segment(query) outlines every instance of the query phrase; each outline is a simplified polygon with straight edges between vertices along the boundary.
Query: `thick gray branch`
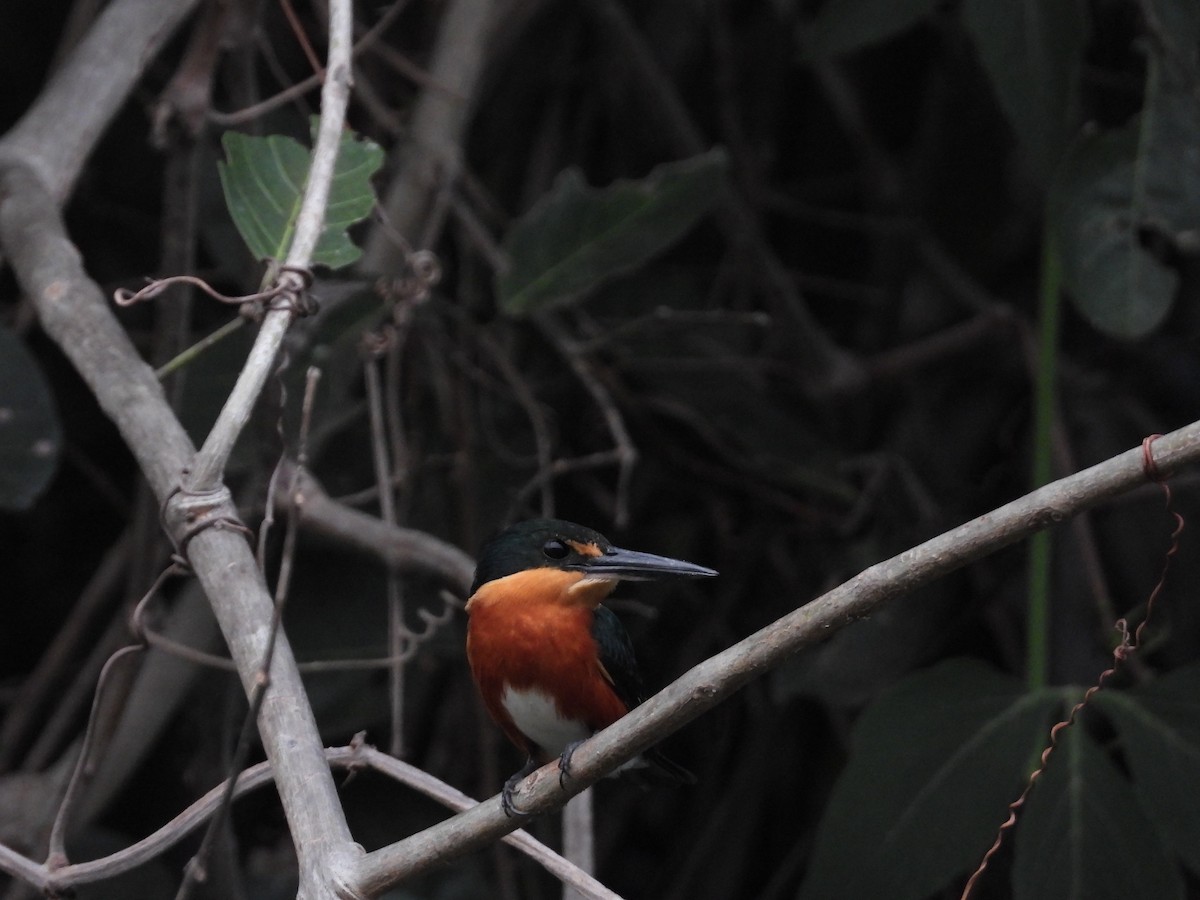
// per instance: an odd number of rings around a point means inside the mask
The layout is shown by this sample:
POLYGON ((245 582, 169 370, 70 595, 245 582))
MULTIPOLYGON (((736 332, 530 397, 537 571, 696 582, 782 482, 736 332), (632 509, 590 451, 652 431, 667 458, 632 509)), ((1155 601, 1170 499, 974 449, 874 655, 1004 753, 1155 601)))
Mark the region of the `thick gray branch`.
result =
POLYGON ((0 159, 18 160, 31 167, 57 204, 63 203, 94 146, 143 73, 146 65, 200 0, 123 0, 109 4, 66 64, 54 74, 34 104, 0 143, 0 159))

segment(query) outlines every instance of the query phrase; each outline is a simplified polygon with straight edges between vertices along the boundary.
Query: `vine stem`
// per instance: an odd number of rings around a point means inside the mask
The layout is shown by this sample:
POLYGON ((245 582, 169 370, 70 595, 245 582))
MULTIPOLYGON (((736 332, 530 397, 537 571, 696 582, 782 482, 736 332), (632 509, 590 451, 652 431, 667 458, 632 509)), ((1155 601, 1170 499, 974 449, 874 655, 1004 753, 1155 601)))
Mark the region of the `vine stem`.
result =
MULTIPOLYGON (((1057 410, 1056 395, 1058 334, 1061 315, 1061 270, 1059 257, 1051 235, 1044 235, 1040 280, 1039 317, 1036 377, 1034 387, 1034 429, 1032 479, 1033 487, 1038 488, 1050 482, 1053 476, 1053 432, 1057 410)), ((1035 691, 1047 686, 1049 668, 1051 580, 1051 533, 1042 530, 1033 536, 1030 543, 1026 637, 1026 681, 1030 690, 1035 691)))

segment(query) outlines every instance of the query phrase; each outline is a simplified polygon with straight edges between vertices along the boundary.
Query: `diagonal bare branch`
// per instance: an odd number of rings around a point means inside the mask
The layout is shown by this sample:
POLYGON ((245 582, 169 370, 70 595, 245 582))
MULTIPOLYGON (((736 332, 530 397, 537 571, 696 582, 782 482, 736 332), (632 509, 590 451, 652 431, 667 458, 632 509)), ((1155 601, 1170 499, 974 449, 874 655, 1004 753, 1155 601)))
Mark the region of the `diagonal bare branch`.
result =
MULTIPOLYGON (((562 789, 555 763, 536 771, 520 787, 520 807, 537 814, 553 809, 639 753, 685 725, 791 655, 830 636, 836 630, 866 616, 887 602, 998 550, 1143 484, 1147 479, 1141 446, 1046 486, 863 571, 859 575, 700 664, 626 716, 579 747, 572 759, 572 776, 562 789)), ((367 854, 359 864, 355 879, 369 896, 455 857, 488 844, 522 824, 520 819, 507 819, 496 797, 447 821, 401 841, 367 854)), ((1200 421, 1157 439, 1153 444, 1154 464, 1163 478, 1200 461, 1200 421)))

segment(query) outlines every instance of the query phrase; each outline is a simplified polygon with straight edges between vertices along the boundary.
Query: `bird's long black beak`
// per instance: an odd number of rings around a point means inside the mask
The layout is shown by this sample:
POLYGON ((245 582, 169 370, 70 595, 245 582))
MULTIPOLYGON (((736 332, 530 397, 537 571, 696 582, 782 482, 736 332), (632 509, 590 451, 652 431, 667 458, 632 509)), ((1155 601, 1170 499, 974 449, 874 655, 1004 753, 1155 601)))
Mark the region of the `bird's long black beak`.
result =
POLYGON ((718 574, 715 570, 685 561, 643 552, 610 547, 600 555, 588 558, 577 568, 589 574, 626 580, 652 580, 667 577, 712 577, 718 574))

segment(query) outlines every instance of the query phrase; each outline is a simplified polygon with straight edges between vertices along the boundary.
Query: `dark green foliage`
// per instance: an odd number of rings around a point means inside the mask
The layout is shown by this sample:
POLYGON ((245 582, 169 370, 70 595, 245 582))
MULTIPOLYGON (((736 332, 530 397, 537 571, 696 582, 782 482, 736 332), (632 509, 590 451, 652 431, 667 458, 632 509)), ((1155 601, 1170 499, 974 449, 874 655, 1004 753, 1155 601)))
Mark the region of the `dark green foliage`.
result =
POLYGON ((1133 690, 1103 693, 1096 698, 1096 705, 1115 726, 1118 737, 1117 748, 1132 777, 1141 809, 1170 849, 1195 874, 1200 874, 1200 821, 1195 814, 1200 805, 1200 667, 1194 665, 1176 671, 1133 690))
POLYGON ((1079 127, 1080 104, 1078 86, 1088 32, 1087 4, 1082 0, 966 0, 962 9, 963 24, 971 36, 978 58, 1017 138, 1022 157, 1041 181, 1049 181, 1071 137, 1079 127))
MULTIPOLYGON (((871 704, 856 724, 848 766, 839 779, 821 826, 801 898, 885 896, 898 899, 926 897, 974 870, 1039 761, 1053 719, 1062 719, 1083 691, 1046 690, 1028 694, 1021 683, 975 662, 949 661, 906 680, 871 704)), ((1012 874, 1014 896, 1023 900, 1063 898, 1183 897, 1183 883, 1175 858, 1196 866, 1196 785, 1200 783, 1200 668, 1193 665, 1138 689, 1102 691, 1072 727, 1063 730, 1018 819, 1005 838, 1015 850, 1012 874), (1117 729, 1119 758, 1095 739, 1095 710, 1103 713, 1117 729)))
MULTIPOLYGON (((221 140, 227 157, 218 166, 229 212, 255 258, 262 260, 283 260, 292 240, 311 161, 311 151, 287 136, 254 137, 230 131, 221 140)), ((362 253, 345 232, 347 228, 368 216, 376 198, 370 180, 383 162, 383 150, 371 141, 359 139, 347 130, 343 136, 331 189, 324 228, 312 261, 335 270, 355 262, 362 253)))
MULTIPOLYGON (((1095 898, 1099 900, 1123 900, 1130 897, 1150 897, 1172 900, 1183 897, 1183 881, 1177 867, 1156 835, 1129 782, 1081 725, 1063 732, 1042 778, 1038 781, 1021 816, 1015 838, 1015 858, 1013 868, 1013 896, 1019 900, 1056 900, 1060 898, 1095 898)), ((1194 779, 1200 772, 1194 768, 1187 776, 1194 779)))
POLYGON ((939 7, 939 0, 835 0, 822 5, 813 19, 802 26, 797 37, 808 58, 828 59, 869 47, 895 36, 929 17, 939 7))
POLYGON ((509 229, 505 244, 510 267, 497 277, 496 288, 501 307, 511 315, 526 315, 540 309, 584 299, 612 279, 636 269, 678 241, 721 200, 726 154, 718 149, 687 160, 660 165, 641 181, 622 180, 602 189, 589 189, 577 169, 562 172, 552 190, 509 229))
POLYGON ((1065 698, 1060 690, 1027 695, 1020 681, 974 661, 952 660, 908 679, 874 703, 857 722, 847 768, 839 780, 821 825, 801 898, 856 898, 882 895, 897 900, 917 900, 935 892, 973 866, 991 842, 1011 800, 1017 796, 1034 765, 1051 721, 1062 714, 1065 698))
POLYGON ((1083 137, 1065 158, 1055 187, 1051 209, 1064 264, 1066 286, 1078 308, 1095 327, 1120 338, 1141 338, 1159 327, 1170 310, 1180 285, 1179 266, 1175 251, 1181 239, 1200 228, 1200 100, 1195 89, 1200 80, 1200 5, 1161 2, 1146 4, 1162 16, 1160 24, 1170 44, 1153 41, 1147 47, 1147 73, 1142 111, 1119 130, 1083 137))

